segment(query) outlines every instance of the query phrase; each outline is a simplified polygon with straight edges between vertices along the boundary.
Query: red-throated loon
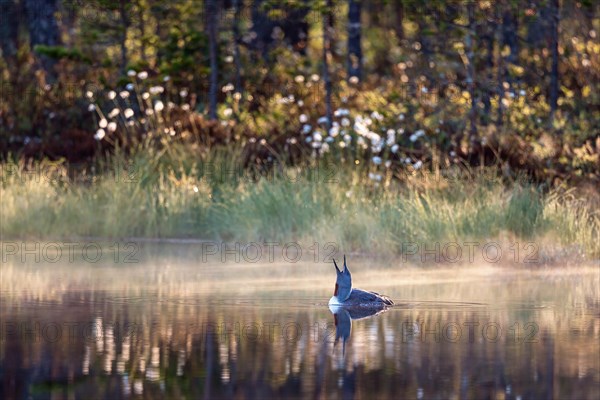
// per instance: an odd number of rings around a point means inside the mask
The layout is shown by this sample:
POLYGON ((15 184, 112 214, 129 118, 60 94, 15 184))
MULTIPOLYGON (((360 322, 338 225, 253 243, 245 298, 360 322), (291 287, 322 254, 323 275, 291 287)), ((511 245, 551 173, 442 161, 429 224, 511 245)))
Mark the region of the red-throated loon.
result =
POLYGON ((374 292, 366 291, 360 289, 352 288, 352 279, 351 274, 346 265, 346 258, 344 254, 344 270, 340 271, 335 260, 333 260, 337 275, 334 293, 333 297, 329 300, 329 306, 350 307, 375 307, 380 308, 393 305, 394 304, 392 300, 386 296, 374 292))

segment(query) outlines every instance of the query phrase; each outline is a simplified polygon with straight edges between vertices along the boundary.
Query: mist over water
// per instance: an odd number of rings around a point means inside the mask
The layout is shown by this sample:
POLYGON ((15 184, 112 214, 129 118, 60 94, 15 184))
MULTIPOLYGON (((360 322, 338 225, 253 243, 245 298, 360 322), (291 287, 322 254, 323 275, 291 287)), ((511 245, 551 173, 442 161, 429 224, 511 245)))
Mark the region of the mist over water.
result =
POLYGON ((375 316, 332 314, 327 305, 336 278, 332 265, 309 255, 294 264, 277 257, 271 262, 223 262, 218 255, 204 260, 196 245, 145 245, 138 247, 132 262, 124 262, 124 250, 103 246, 104 258, 92 263, 77 257, 52 263, 45 259, 12 257, 3 262, 0 283, 0 366, 3 398, 237 398, 523 398, 597 398, 600 394, 600 274, 596 265, 545 268, 517 267, 498 264, 445 265, 423 268, 396 260, 349 259, 355 287, 382 292, 393 299, 397 305, 375 316))

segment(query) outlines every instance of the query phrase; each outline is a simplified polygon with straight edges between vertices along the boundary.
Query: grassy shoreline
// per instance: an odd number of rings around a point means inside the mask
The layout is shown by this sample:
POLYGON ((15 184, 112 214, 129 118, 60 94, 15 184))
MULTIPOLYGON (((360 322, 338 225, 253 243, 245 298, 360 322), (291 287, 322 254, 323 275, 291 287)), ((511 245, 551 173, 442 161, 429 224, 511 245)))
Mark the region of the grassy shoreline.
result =
POLYGON ((66 165, 44 164, 2 164, 1 234, 4 239, 29 239, 89 237, 128 237, 260 242, 272 241, 333 242, 349 252, 389 255, 402 253, 406 242, 429 243, 474 240, 535 241, 546 247, 565 249, 590 258, 599 258, 600 215, 593 199, 577 196, 570 190, 551 189, 545 190, 524 180, 508 180, 498 175, 496 170, 473 170, 466 176, 457 177, 447 171, 413 170, 401 175, 383 167, 347 161, 249 171, 237 165, 240 155, 236 150, 220 149, 207 153, 201 158, 193 158, 182 149, 179 155, 160 159, 141 153, 132 156, 133 163, 123 163, 124 157, 111 156, 92 173, 81 171, 73 174, 66 165))

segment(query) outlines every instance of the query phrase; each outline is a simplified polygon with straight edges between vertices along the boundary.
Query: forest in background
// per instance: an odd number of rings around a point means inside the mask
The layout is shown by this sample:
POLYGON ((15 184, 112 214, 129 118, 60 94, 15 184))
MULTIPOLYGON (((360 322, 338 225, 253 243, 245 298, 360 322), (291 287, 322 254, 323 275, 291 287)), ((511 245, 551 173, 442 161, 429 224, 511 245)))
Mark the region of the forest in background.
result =
POLYGON ((522 171, 537 180, 551 182, 597 180, 600 121, 600 81, 599 4, 591 1, 432 1, 398 0, 348 1, 330 0, 244 1, 64 0, 2 0, 0 142, 2 156, 65 159, 71 162, 86 162, 118 146, 128 148, 140 142, 152 147, 178 142, 198 151, 214 145, 235 142, 246 149, 245 164, 285 157, 287 162, 343 149, 359 158, 387 161, 388 168, 440 165, 499 165, 506 171, 522 171))
POLYGON ((599 6, 596 2, 536 1, 268 1, 93 1, 89 2, 2 0, 2 103, 0 107, 1 185, 1 236, 16 238, 127 237, 250 240, 334 241, 344 248, 367 254, 398 254, 407 239, 428 243, 485 238, 535 240, 545 260, 598 256, 599 218, 600 79, 599 6))

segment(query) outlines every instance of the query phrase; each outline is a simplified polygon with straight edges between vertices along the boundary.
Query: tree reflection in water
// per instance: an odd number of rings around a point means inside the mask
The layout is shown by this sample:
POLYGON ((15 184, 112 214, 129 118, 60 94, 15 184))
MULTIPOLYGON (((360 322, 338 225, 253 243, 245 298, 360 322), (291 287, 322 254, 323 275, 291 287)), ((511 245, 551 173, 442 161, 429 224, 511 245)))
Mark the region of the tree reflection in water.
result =
MULTIPOLYGON (((275 264, 253 268, 247 265, 180 265, 169 268, 158 257, 154 264, 98 268, 94 265, 3 265, 0 286, 0 398, 314 398, 600 398, 600 282, 597 268, 559 271, 486 269, 454 270, 381 271, 381 280, 368 282, 363 275, 360 282, 383 289, 402 303, 374 316, 361 313, 369 310, 335 310, 334 316, 324 303, 330 294, 329 281, 315 288, 313 268, 291 269, 275 264), (385 286, 385 282, 402 282, 402 287, 385 286), (282 286, 291 281, 296 287, 282 286)), ((378 276, 372 268, 368 274, 378 276)))
POLYGON ((210 298, 182 299, 165 297, 155 293, 116 297, 109 293, 72 291, 51 301, 31 298, 18 304, 2 305, 1 369, 3 398, 43 397, 120 398, 132 396, 182 398, 231 398, 334 397, 375 398, 454 397, 565 398, 566 393, 592 399, 598 392, 599 373, 598 344, 600 337, 600 314, 597 302, 577 303, 578 310, 518 305, 502 308, 471 304, 427 303, 394 307, 388 310, 337 310, 334 316, 322 305, 310 307, 275 307, 271 304, 217 305, 210 298), (490 323, 498 324, 504 332, 498 339, 488 340, 482 337, 481 328, 490 323), (532 321, 540 328, 532 341, 526 340, 526 324, 532 321), (52 324, 63 327, 62 336, 51 342, 52 324), (478 321, 471 341, 464 323, 478 321), (457 325, 463 327, 462 336, 458 339, 454 329, 457 325), (516 339, 511 335, 518 323, 519 335, 516 339), (342 349, 333 346, 342 341, 342 349), (74 327, 71 335, 66 327, 74 327))

